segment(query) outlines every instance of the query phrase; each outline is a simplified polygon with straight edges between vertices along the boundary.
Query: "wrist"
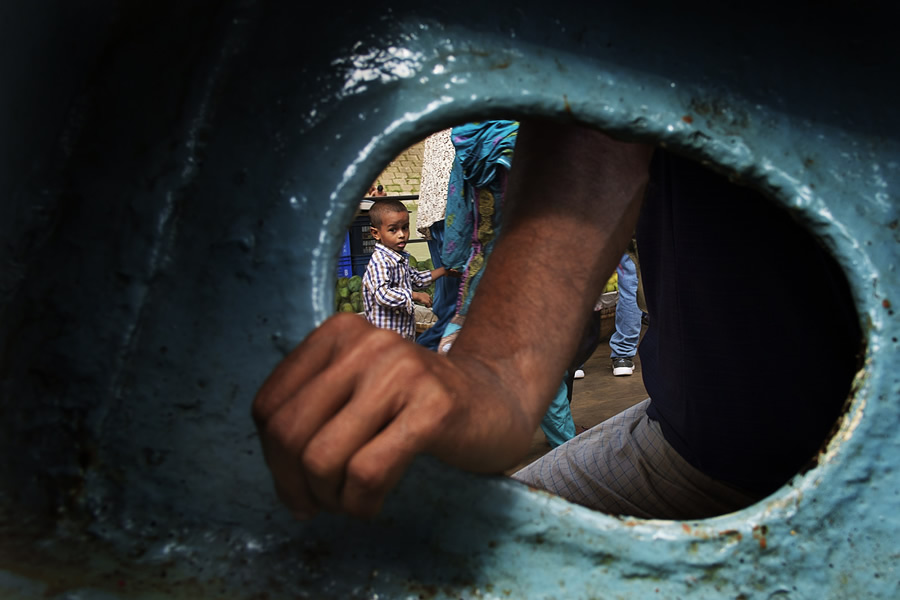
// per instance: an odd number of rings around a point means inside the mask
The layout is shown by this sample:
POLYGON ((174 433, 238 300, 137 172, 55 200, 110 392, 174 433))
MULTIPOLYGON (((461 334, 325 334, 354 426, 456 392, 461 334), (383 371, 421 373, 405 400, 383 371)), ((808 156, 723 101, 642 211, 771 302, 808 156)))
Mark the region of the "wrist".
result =
POLYGON ((440 447, 429 448, 445 460, 461 468, 482 472, 500 472, 516 464, 527 452, 534 433, 547 409, 535 417, 526 402, 522 402, 518 385, 512 385, 499 371, 496 365, 466 353, 453 353, 452 348, 450 353, 443 356, 445 368, 441 376, 444 386, 459 402, 457 408, 461 409, 457 414, 461 419, 458 424, 451 419, 446 424, 453 450, 453 456, 446 456, 440 447), (478 450, 468 457, 459 448, 459 440, 467 440, 466 447, 478 450), (471 421, 471 416, 476 411, 479 415, 477 422, 471 421))
POLYGON ((488 394, 499 405, 509 404, 505 410, 516 412, 516 419, 530 435, 539 425, 553 397, 561 379, 555 377, 546 360, 538 353, 522 347, 516 348, 507 344, 502 335, 484 336, 473 328, 464 326, 448 353, 449 358, 468 372, 471 379, 480 382, 478 386, 486 390, 493 389, 488 394))

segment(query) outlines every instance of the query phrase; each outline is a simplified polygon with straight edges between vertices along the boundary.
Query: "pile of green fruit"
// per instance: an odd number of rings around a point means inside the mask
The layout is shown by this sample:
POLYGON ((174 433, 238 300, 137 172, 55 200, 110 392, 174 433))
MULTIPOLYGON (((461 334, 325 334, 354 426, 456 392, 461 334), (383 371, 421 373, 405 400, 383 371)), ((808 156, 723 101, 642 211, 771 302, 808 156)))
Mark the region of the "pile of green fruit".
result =
POLYGON ((616 291, 618 290, 618 286, 617 271, 614 271, 611 277, 608 281, 604 288, 604 293, 616 291))
MULTIPOLYGON (((358 313, 363 311, 363 303, 361 291, 362 285, 362 277, 358 275, 354 275, 351 277, 338 277, 335 289, 335 312, 354 312, 358 313)), ((409 255, 409 264, 415 269, 421 271, 430 271, 434 269, 433 263, 431 259, 419 261, 413 256, 409 255)), ((434 281, 421 291, 425 291, 433 298, 434 294, 435 284, 434 281)))
POLYGON ((433 262, 430 258, 422 261, 418 261, 414 255, 410 254, 408 258, 409 265, 414 269, 420 271, 429 271, 434 270, 433 262))
POLYGON ((358 274, 351 277, 338 277, 335 292, 335 310, 338 312, 362 312, 363 308, 362 293, 361 295, 362 279, 358 274))
MULTIPOLYGON (((423 261, 418 261, 411 253, 408 258, 409 264, 413 269, 420 271, 430 271, 434 270, 433 262, 430 258, 423 261)), ((431 282, 426 288, 420 290, 418 289, 415 291, 422 291, 427 293, 433 298, 434 297, 435 283, 431 282)))

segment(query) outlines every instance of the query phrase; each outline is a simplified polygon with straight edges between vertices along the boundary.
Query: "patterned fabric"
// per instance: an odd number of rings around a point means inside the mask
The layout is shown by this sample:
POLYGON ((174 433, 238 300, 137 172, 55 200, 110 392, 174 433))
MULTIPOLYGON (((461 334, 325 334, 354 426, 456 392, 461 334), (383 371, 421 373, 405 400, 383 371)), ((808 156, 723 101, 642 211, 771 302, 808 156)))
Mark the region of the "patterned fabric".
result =
POLYGON ((417 271, 409 266, 408 253, 398 253, 377 242, 362 280, 364 311, 367 320, 378 327, 396 331, 406 339, 415 340, 415 313, 412 297, 412 287, 425 288, 432 280, 430 271, 417 271))
POLYGON ((536 488, 545 490, 579 504, 610 514, 645 518, 688 519, 704 518, 731 512, 749 505, 759 499, 707 476, 684 460, 664 438, 659 423, 648 418, 646 410, 651 402, 647 399, 572 439, 514 474, 513 478, 536 488))
POLYGON ((474 218, 473 213, 466 198, 466 190, 462 164, 454 157, 448 184, 445 224, 444 242, 442 252, 442 257, 445 267, 463 271, 470 256, 472 233, 474 218))
MULTIPOLYGON (((438 279, 434 286, 431 310, 437 319, 434 325, 417 336, 416 341, 419 345, 436 351, 444 330, 456 312, 456 302, 459 290, 459 277, 446 276, 438 279)), ((434 269, 444 267, 441 255, 443 245, 445 221, 441 220, 432 224, 430 228, 431 238, 427 242, 434 269)), ((417 320, 417 324, 421 322, 417 320)))
POLYGON ((462 271, 457 313, 465 315, 500 229, 503 196, 505 192, 506 175, 511 165, 519 122, 498 120, 479 123, 472 123, 452 128, 451 139, 456 151, 455 158, 449 179, 445 220, 446 231, 442 256, 445 266, 462 271))
POLYGON ((450 173, 455 156, 455 149, 451 140, 451 129, 446 129, 430 136, 424 141, 423 162, 421 176, 421 181, 416 219, 416 229, 427 239, 431 239, 430 229, 434 223, 444 219, 450 173))

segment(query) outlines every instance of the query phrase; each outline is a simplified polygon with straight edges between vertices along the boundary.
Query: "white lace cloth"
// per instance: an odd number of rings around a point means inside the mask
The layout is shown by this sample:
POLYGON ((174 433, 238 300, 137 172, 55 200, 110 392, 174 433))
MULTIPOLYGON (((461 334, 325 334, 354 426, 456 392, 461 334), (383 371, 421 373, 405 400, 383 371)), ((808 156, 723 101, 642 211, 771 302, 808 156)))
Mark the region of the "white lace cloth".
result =
POLYGON ((452 163, 455 156, 455 150, 450 137, 450 128, 430 135, 424 142, 423 159, 416 223, 416 228, 426 239, 430 239, 430 228, 432 224, 444 218, 447 198, 447 190, 452 163))

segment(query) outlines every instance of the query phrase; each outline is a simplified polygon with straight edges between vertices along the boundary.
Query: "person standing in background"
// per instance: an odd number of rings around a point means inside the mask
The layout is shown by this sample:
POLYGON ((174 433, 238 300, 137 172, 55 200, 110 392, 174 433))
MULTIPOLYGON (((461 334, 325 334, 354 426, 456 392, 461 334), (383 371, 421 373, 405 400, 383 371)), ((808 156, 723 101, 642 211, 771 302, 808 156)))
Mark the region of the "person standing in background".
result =
POLYGON ((638 303, 639 274, 636 262, 632 258, 635 254, 635 243, 633 239, 628 250, 622 257, 617 267, 618 281, 618 298, 616 303, 615 320, 615 329, 610 338, 612 368, 614 376, 631 376, 634 371, 634 360, 640 338, 642 322, 642 311, 638 303))
POLYGON ((431 305, 431 298, 425 292, 416 292, 413 288, 424 288, 431 282, 444 276, 448 272, 442 267, 429 271, 418 271, 409 264, 409 255, 405 249, 409 239, 409 214, 405 205, 397 199, 390 199, 375 202, 369 212, 372 236, 377 242, 362 280, 365 319, 377 327, 395 331, 408 340, 415 340, 415 323, 414 302, 419 302, 426 306, 431 305))
MULTIPOLYGON (((432 263, 435 268, 443 267, 442 253, 445 229, 445 213, 447 202, 448 184, 455 154, 455 150, 450 137, 450 128, 431 134, 424 143, 422 172, 416 220, 416 228, 427 241, 432 263)), ((444 329, 454 315, 456 301, 459 291, 459 278, 445 277, 435 282, 434 294, 431 308, 437 319, 433 325, 418 336, 416 343, 432 350, 437 350, 444 329)))

